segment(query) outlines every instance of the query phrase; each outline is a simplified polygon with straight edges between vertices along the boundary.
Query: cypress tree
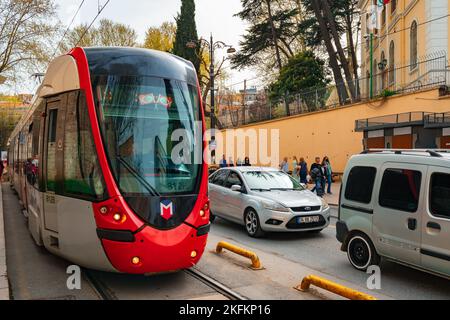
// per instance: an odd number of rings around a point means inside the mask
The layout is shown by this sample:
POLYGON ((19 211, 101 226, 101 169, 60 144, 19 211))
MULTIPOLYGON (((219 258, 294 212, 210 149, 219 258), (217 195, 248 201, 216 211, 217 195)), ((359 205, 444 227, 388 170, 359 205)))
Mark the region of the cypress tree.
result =
POLYGON ((176 18, 177 28, 176 36, 174 45, 173 50, 173 54, 177 55, 190 61, 194 64, 194 66, 198 74, 200 69, 200 45, 198 42, 198 37, 195 19, 195 4, 194 0, 182 0, 181 11, 176 18), (197 45, 196 48, 187 48, 187 42, 195 41, 197 45))

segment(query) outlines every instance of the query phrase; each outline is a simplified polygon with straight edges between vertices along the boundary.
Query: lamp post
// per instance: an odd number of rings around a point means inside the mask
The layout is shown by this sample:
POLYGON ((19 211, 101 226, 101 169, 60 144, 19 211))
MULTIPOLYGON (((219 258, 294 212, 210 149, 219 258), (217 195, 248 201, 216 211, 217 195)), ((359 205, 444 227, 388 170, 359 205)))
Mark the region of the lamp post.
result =
POLYGON ((211 100, 210 107, 211 134, 210 148, 212 149, 211 151, 212 163, 215 164, 215 125, 216 127, 215 118, 215 74, 214 57, 214 53, 216 49, 227 48, 227 54, 232 54, 236 52, 236 50, 232 45, 228 45, 221 41, 214 42, 212 34, 210 35, 210 41, 201 38, 197 41, 191 41, 186 44, 187 48, 195 48, 199 45, 205 44, 209 49, 210 61, 210 100, 211 100))

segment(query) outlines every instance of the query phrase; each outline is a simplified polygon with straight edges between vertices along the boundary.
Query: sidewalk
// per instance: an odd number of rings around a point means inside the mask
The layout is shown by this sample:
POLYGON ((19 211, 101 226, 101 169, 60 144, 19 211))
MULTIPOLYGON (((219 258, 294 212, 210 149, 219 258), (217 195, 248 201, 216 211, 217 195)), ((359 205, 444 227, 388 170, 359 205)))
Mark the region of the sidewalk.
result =
POLYGON ((6 246, 4 232, 3 204, 2 190, 2 186, 0 183, 0 300, 9 300, 9 285, 7 276, 6 257, 6 250, 5 252, 6 246))
POLYGON ((324 199, 326 200, 329 205, 334 206, 338 206, 339 204, 339 193, 341 185, 341 182, 337 182, 332 184, 332 193, 331 195, 327 194, 324 195, 324 199))

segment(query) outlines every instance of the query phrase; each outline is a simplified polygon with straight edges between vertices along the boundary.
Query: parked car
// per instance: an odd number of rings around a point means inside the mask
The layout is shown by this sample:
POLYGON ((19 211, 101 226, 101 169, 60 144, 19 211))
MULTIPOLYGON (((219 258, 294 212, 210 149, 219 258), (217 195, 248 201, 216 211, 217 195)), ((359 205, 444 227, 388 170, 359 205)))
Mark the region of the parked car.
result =
POLYGON ((219 169, 209 177, 209 194, 213 221, 216 216, 244 225, 249 236, 254 237, 262 237, 265 232, 277 232, 281 231, 294 232, 302 231, 319 232, 328 226, 330 221, 330 209, 326 202, 304 187, 292 177, 278 169, 258 167, 236 167, 219 169))
POLYGON ((378 264, 381 257, 448 278, 450 274, 450 154, 443 152, 414 150, 410 151, 395 150, 391 151, 382 151, 354 156, 350 159, 344 174, 340 199, 339 220, 337 224, 337 238, 342 244, 342 250, 347 252, 349 261, 356 269, 364 271, 370 266, 378 264))

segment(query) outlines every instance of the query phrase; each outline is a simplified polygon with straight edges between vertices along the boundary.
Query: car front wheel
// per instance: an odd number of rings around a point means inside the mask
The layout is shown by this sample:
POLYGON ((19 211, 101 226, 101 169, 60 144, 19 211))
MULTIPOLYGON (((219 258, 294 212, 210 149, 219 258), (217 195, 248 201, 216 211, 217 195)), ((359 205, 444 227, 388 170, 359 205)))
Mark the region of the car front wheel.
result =
POLYGON ((350 262, 355 269, 362 271, 366 271, 369 266, 374 265, 379 265, 380 261, 380 257, 377 253, 370 239, 366 236, 362 234, 353 234, 347 244, 347 255, 350 262))
POLYGON ((244 217, 246 230, 250 237, 259 238, 264 236, 265 234, 261 227, 258 215, 257 214, 253 209, 249 209, 245 214, 245 219, 244 217))

